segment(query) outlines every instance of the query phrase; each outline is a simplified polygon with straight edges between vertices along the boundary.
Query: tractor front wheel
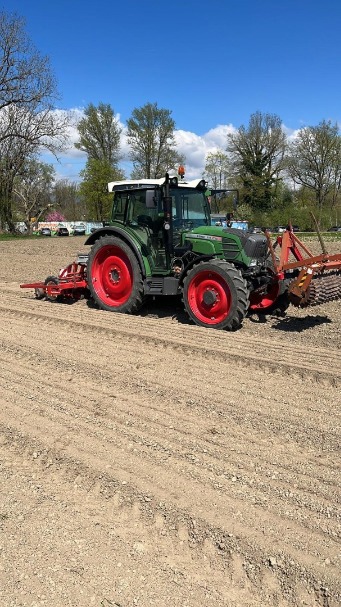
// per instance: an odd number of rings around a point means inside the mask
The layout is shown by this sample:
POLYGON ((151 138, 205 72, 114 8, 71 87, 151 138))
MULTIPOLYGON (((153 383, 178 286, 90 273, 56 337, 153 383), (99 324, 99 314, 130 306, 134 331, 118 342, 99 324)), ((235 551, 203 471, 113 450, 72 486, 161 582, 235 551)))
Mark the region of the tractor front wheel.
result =
POLYGON ((137 312, 143 303, 143 283, 141 270, 137 258, 129 246, 118 237, 110 236, 103 236, 94 243, 89 254, 87 269, 88 285, 92 298, 99 307, 104 310, 130 314, 137 312))
POLYGON ((198 325, 216 329, 235 330, 240 327, 248 309, 249 301, 247 285, 240 272, 235 266, 223 260, 215 259, 208 262, 200 262, 188 273, 184 281, 183 298, 185 308, 190 318, 198 325))

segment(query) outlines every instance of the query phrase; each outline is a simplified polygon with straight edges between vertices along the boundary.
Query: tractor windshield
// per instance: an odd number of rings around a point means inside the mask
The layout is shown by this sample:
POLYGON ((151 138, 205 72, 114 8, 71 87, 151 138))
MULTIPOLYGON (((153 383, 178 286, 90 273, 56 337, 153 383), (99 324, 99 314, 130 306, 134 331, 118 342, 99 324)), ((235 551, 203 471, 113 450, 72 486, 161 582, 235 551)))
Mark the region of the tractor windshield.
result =
POLYGON ((170 190, 170 194, 172 199, 172 213, 174 225, 185 228, 200 227, 198 226, 210 225, 209 211, 205 194, 202 190, 200 190, 189 188, 188 189, 179 187, 170 190))
MULTIPOLYGON (((188 229, 201 226, 210 225, 210 217, 208 201, 204 191, 194 188, 175 187, 177 188, 170 188, 170 194, 172 201, 172 215, 174 228, 179 230, 188 229)), ((147 204, 146 195, 147 190, 142 188, 128 190, 116 191, 112 211, 112 220, 115 221, 125 222, 132 225, 150 224, 163 218, 163 201, 160 196, 156 206, 151 206, 147 204)))

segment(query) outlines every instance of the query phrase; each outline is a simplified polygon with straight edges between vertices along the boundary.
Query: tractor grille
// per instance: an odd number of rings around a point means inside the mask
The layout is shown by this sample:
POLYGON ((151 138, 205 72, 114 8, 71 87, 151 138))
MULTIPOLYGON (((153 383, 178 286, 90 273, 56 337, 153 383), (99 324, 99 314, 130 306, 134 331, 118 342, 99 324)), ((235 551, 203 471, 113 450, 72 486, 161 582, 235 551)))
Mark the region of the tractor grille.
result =
POLYGON ((253 259, 261 259, 265 258, 266 254, 267 254, 268 246, 266 237, 260 234, 251 234, 245 243, 244 248, 245 254, 249 257, 253 259))
POLYGON ((222 244, 222 248, 223 254, 225 259, 229 261, 233 261, 237 259, 237 258, 240 253, 240 249, 237 242, 233 240, 225 238, 223 238, 222 244))
POLYGON ((234 240, 230 238, 223 238, 222 247, 224 258, 228 261, 234 262, 240 254, 243 249, 246 255, 246 256, 252 259, 264 259, 267 253, 268 246, 266 237, 260 234, 246 234, 240 230, 230 230, 228 231, 238 236, 238 240, 234 240))

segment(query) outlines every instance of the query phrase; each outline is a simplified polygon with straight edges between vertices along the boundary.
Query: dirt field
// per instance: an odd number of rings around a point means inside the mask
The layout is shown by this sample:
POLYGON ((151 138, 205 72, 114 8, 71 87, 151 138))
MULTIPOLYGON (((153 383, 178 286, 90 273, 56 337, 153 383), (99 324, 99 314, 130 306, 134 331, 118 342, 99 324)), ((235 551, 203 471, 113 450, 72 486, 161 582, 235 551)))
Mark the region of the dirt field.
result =
MULTIPOLYGON (((235 333, 216 332, 188 324, 180 306, 175 311, 154 302, 138 316, 117 315, 90 308, 85 300, 69 306, 36 300, 32 291, 19 289, 20 282, 43 279, 74 259, 78 251, 86 251, 81 237, 0 243, 0 311, 0 462, 0 607, 93 607, 293 607, 336 607, 341 602, 340 471, 341 301, 302 311, 290 308, 285 318, 247 318, 242 329, 235 333)), ((336 244, 328 246, 332 253, 341 248, 336 244)))

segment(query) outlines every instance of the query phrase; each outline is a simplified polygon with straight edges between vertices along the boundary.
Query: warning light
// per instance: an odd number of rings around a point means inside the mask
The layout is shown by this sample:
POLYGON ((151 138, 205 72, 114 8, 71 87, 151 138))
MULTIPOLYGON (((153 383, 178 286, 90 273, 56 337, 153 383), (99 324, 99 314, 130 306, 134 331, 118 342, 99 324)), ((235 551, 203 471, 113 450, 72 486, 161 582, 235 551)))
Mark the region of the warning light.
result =
POLYGON ((178 169, 178 175, 179 175, 181 179, 183 179, 185 174, 185 167, 182 165, 180 165, 178 169))

